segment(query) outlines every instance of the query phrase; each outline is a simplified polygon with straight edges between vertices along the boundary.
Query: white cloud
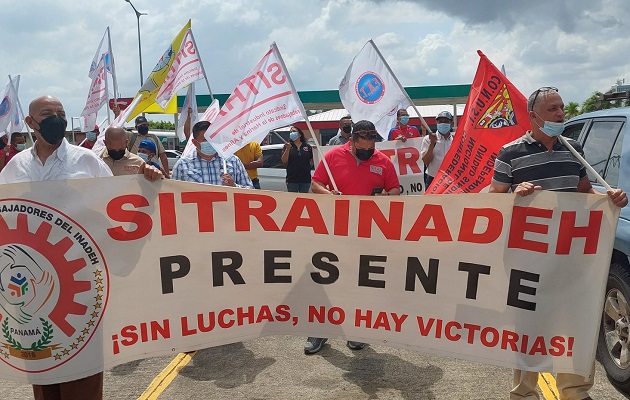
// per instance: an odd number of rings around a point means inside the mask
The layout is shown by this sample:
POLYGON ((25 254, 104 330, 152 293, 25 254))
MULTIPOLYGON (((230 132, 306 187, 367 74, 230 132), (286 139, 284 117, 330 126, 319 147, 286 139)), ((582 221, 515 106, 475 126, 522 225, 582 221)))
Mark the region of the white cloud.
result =
MULTIPOLYGON (((619 78, 630 77, 630 69, 625 56, 630 49, 622 16, 630 13, 630 2, 619 0, 536 0, 506 3, 502 1, 464 2, 457 0, 379 1, 355 0, 272 1, 224 0, 132 0, 138 10, 150 14, 141 18, 143 71, 145 78, 184 23, 191 17, 196 40, 214 93, 228 93, 260 59, 273 41, 277 42, 298 90, 323 90, 336 88, 348 65, 369 38, 373 38, 401 82, 407 86, 470 84, 480 60, 476 52, 479 48, 498 66, 505 64, 508 76, 525 95, 543 85, 558 86, 566 101, 582 102, 596 90, 605 91, 619 78)), ((56 95, 64 102, 69 115, 78 115, 83 107, 90 82, 87 73, 93 54, 106 27, 110 25, 121 95, 132 97, 139 87, 137 20, 129 4, 122 0, 103 2, 68 0, 62 2, 42 1, 35 7, 23 2, 1 1, 0 36, 8 39, 0 49, 0 83, 7 74, 22 74, 20 93, 22 103, 26 108, 31 99, 44 94, 56 95)), ((205 85, 199 84, 197 93, 204 93, 205 85)))

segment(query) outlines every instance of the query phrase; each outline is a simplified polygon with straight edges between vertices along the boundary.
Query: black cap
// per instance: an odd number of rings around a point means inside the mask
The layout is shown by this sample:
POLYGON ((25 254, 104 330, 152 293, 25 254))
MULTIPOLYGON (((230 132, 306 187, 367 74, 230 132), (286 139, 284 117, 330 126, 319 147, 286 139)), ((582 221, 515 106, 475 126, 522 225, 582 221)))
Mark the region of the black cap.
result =
POLYGON ((148 123, 147 119, 143 116, 138 116, 135 120, 135 125, 137 126, 141 124, 148 123))

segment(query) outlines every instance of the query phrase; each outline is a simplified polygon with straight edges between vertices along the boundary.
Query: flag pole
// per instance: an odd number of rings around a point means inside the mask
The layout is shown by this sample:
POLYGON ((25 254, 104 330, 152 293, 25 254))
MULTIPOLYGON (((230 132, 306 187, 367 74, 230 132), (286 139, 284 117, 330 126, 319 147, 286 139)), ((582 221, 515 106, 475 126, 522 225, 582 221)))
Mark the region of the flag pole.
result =
MULTIPOLYGON (((210 97, 211 97, 211 102, 214 101, 214 97, 211 89, 210 86, 205 69, 202 62, 200 54, 199 55, 199 62, 208 88, 210 97)), ((199 49, 196 44, 195 38, 191 28, 189 28, 190 30, 191 37, 193 41, 195 47, 199 52, 199 49)))
POLYGON ((283 70, 286 74, 287 82, 290 85, 292 94, 305 120, 311 135, 316 144, 316 147, 319 154, 321 160, 330 178, 332 184, 335 191, 339 192, 339 191, 328 164, 321 149, 321 146, 314 132, 305 109, 302 102, 297 93, 282 57, 274 41, 271 46, 273 51, 278 59, 280 63, 283 70))
MULTIPOLYGON (((107 27, 108 47, 110 59, 110 63, 112 71, 112 75, 114 96, 114 105, 117 105, 118 93, 118 88, 116 75, 115 70, 115 65, 113 53, 111 43, 111 39, 109 27, 107 27)), ((108 109, 108 122, 110 121, 109 108, 108 109)), ((107 77, 107 69, 106 71, 105 77, 107 77)))
MULTIPOLYGON (((107 116, 108 124, 112 123, 111 122, 111 117, 109 105, 109 98, 108 85, 107 72, 107 68, 108 67, 104 66, 104 70, 105 88, 106 96, 107 100, 105 104, 106 106, 107 112, 107 116)), ((114 104, 116 104, 117 100, 115 96, 114 99, 114 104)), ((86 131, 87 133, 89 127, 85 126, 86 131)), ((96 113, 98 117, 98 109, 96 113)))
POLYGON ((384 64, 388 71, 396 82, 417 114, 420 119, 422 124, 426 129, 429 133, 433 133, 428 125, 424 119, 421 115, 416 106, 390 67, 386 61, 378 48, 375 44, 371 38, 369 41, 372 45, 384 64))
POLYGON ((28 134, 30 139, 33 144, 35 143, 29 126, 26 122, 24 116, 25 115, 22 108, 21 103, 19 99, 19 95, 13 84, 11 75, 8 75, 10 84, 14 91, 16 95, 16 99, 22 116, 24 121, 24 125, 26 126, 28 134))
POLYGON ((604 179, 574 148, 568 142, 564 136, 558 136, 558 138, 562 144, 570 150, 570 151, 582 164, 597 180, 607 191, 612 191, 613 189, 604 179))

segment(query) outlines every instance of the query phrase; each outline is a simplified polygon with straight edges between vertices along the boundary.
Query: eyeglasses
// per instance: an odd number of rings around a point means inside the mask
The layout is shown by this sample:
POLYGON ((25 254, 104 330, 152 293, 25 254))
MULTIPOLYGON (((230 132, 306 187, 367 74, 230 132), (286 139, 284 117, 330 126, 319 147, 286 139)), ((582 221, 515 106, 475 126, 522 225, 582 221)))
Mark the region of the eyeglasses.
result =
POLYGON ((378 136, 378 134, 376 130, 363 130, 359 131, 354 131, 353 134, 357 134, 360 138, 368 140, 376 140, 378 136))
POLYGON ((536 91, 532 102, 531 103, 530 109, 527 111, 533 111, 533 109, 536 103, 536 101, 540 93, 543 93, 554 92, 558 93, 558 89, 555 87, 541 87, 536 91))

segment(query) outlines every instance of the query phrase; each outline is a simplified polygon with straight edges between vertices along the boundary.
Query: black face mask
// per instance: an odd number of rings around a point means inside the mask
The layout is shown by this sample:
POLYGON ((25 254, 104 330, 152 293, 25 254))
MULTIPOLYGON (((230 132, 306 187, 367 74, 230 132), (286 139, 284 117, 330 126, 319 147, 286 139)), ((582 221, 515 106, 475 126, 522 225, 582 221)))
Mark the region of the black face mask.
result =
POLYGON ((138 125, 137 130, 140 135, 144 135, 148 134, 149 128, 150 127, 146 126, 142 125, 144 126, 139 126, 138 125))
POLYGON ((352 126, 348 125, 349 126, 343 126, 342 129, 343 132, 348 134, 351 133, 352 129, 352 126))
POLYGON ((56 145, 62 141, 65 135, 65 131, 67 126, 67 120, 56 115, 52 115, 39 122, 39 131, 43 139, 48 143, 52 145, 56 145))
POLYGON ((355 148, 356 156, 359 160, 363 161, 367 161, 368 160, 373 156, 375 148, 369 149, 361 149, 355 148))
POLYGON ((126 152, 126 149, 118 150, 111 150, 109 149, 107 150, 110 157, 114 160, 119 160, 123 158, 126 152))

